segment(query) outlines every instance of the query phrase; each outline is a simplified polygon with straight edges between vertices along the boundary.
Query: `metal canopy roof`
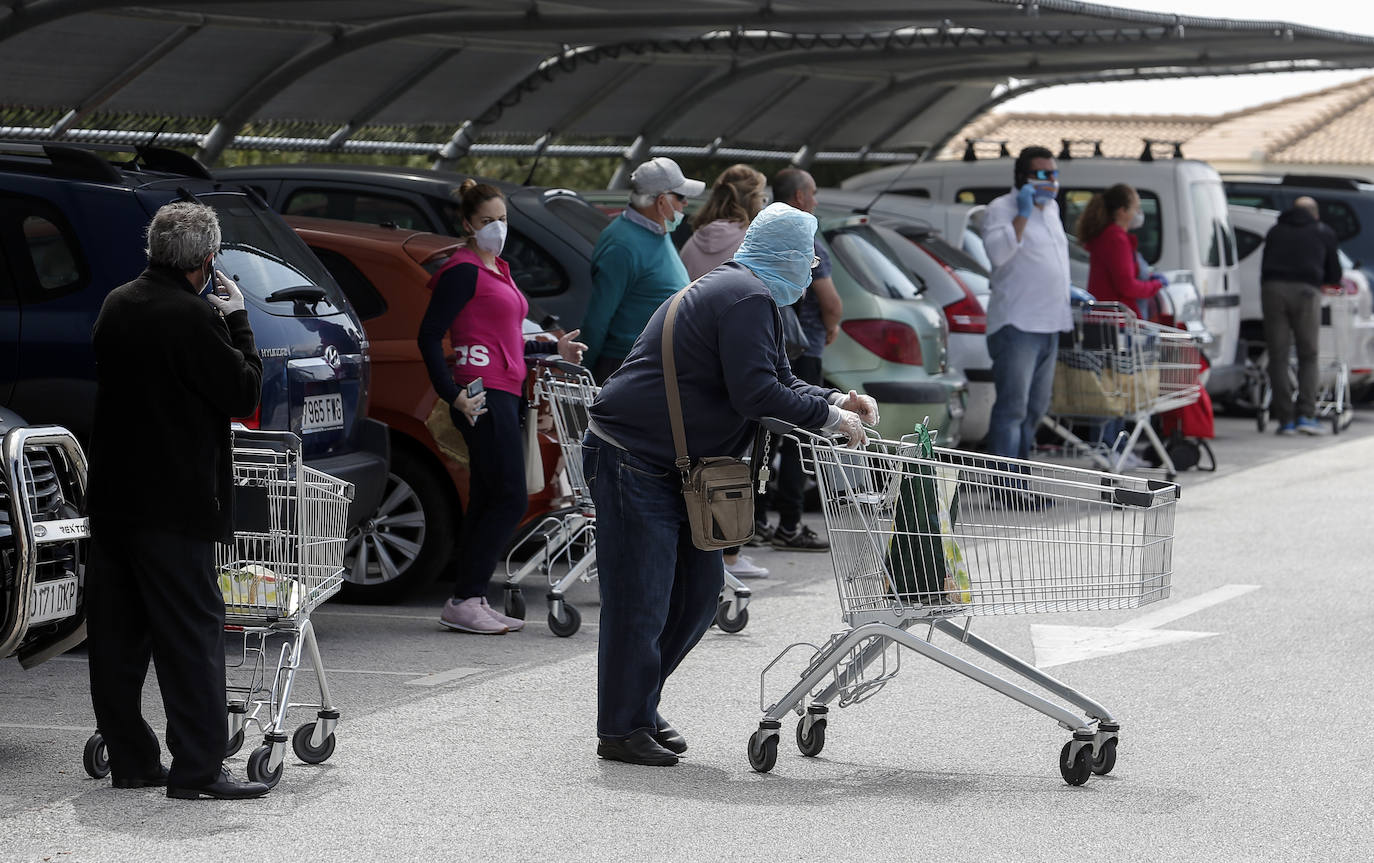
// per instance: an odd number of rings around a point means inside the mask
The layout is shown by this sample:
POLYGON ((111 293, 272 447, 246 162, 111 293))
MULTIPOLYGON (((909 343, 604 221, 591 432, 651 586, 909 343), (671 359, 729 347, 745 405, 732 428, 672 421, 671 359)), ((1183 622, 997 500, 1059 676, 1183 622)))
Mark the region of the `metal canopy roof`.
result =
POLYGON ((1136 12, 1069 0, 690 0, 538 0, 330 0, 120 3, 109 0, 14 0, 0 16, 0 105, 53 117, 52 122, 0 128, 0 136, 125 142, 146 137, 160 117, 184 118, 183 131, 162 136, 160 143, 199 146, 202 159, 213 163, 227 147, 431 153, 441 165, 471 153, 604 154, 637 162, 652 152, 730 156, 741 150, 808 163, 817 158, 906 159, 941 142, 973 114, 1021 90, 1004 91, 1010 77, 1031 89, 1069 81, 1374 66, 1374 39, 1276 22, 1236 21, 1136 12), (422 141, 382 140, 381 128, 407 125, 443 130, 422 141), (138 130, 100 129, 100 119, 117 115, 148 117, 138 130), (311 135, 262 134, 309 125, 311 135))

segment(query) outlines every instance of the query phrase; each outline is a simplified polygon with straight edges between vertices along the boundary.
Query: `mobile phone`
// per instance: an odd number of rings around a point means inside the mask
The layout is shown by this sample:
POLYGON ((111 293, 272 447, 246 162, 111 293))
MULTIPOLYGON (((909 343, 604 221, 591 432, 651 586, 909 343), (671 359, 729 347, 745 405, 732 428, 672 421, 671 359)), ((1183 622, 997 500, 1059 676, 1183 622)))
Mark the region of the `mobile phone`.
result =
POLYGON ((469 383, 466 388, 466 393, 469 398, 474 398, 484 391, 484 385, 482 377, 478 377, 469 383))

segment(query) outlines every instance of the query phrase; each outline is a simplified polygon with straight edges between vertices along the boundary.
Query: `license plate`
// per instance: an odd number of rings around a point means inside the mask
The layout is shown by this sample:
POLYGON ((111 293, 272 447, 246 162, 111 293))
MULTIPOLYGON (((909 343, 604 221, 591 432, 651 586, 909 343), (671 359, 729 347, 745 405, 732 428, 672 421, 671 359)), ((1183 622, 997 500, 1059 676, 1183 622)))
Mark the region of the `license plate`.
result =
POLYGON ((31 609, 30 624, 34 624, 63 619, 73 616, 77 610, 78 581, 76 575, 35 584, 31 598, 31 609))
POLYGON ((301 430, 304 433, 344 428, 344 414, 341 394, 333 394, 306 396, 304 401, 301 430))

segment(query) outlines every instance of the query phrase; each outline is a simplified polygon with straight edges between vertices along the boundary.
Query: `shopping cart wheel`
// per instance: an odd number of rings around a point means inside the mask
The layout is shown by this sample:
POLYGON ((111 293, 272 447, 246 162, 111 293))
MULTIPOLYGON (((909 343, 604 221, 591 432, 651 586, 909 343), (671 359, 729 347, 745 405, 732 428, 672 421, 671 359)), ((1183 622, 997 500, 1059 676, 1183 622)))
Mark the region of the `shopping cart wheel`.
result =
POLYGON ((825 731, 827 720, 823 717, 815 718, 808 735, 805 731, 806 717, 798 720, 796 731, 796 739, 799 751, 807 757, 814 757, 820 754, 825 744, 825 731))
POLYGON ((279 763, 274 771, 269 772, 268 767, 272 750, 272 745, 264 744, 253 751, 249 757, 246 770, 247 775, 250 780, 263 783, 273 788, 279 781, 283 772, 284 762, 279 763))
POLYGON ((336 740, 334 733, 329 734, 318 748, 312 745, 312 740, 317 722, 310 722, 300 726, 293 735, 292 746, 295 753, 302 762, 310 764, 319 764, 329 759, 335 750, 336 740))
POLYGON ((748 756, 750 765, 756 772, 765 773, 770 771, 775 765, 777 757, 777 736, 760 729, 751 735, 748 745, 748 756))
POLYGON ((1093 754, 1091 745, 1081 746, 1071 763, 1070 754, 1074 741, 1065 742, 1060 754, 1059 763, 1061 774, 1065 782, 1072 786, 1080 786, 1086 783, 1093 771, 1093 754))
POLYGON ((728 602, 722 602, 718 606, 714 621, 715 625, 723 632, 730 633, 738 633, 746 627, 749 619, 749 613, 747 608, 741 609, 738 615, 730 616, 731 604, 728 602))
POLYGON ((552 633, 559 637, 570 637, 580 629, 581 623, 581 614, 576 607, 565 601, 561 601, 556 604, 551 603, 547 622, 552 633))
POLYGON ((1094 759, 1092 765, 1092 772, 1100 776, 1110 774, 1116 762, 1117 739, 1113 738, 1104 742, 1099 753, 1094 759))
POLYGON ((102 733, 96 732, 87 741, 83 754, 83 766, 88 775, 97 779, 102 779, 109 775, 110 771, 108 752, 102 733))
POLYGON ((231 757, 237 753, 241 748, 244 742, 245 736, 245 730, 241 729, 228 738, 226 748, 226 758, 231 757))
POLYGON ((505 590, 504 601, 504 615, 520 619, 526 619, 527 607, 521 589, 517 586, 512 587, 508 586, 505 590))

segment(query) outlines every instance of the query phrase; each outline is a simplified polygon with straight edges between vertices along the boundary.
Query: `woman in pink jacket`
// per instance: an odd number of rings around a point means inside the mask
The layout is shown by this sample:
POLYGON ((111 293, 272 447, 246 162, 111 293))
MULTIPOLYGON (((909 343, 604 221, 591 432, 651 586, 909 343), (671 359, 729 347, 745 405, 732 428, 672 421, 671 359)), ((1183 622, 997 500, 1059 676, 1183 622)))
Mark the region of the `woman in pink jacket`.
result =
POLYGON ((766 180, 763 174, 745 164, 736 164, 725 170, 714 182, 708 201, 692 219, 694 233, 678 252, 691 279, 695 280, 731 259, 741 244, 748 226, 764 205, 766 180))

